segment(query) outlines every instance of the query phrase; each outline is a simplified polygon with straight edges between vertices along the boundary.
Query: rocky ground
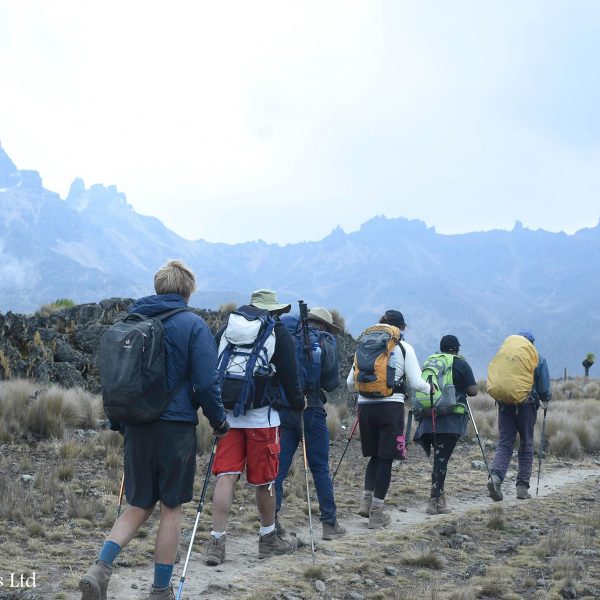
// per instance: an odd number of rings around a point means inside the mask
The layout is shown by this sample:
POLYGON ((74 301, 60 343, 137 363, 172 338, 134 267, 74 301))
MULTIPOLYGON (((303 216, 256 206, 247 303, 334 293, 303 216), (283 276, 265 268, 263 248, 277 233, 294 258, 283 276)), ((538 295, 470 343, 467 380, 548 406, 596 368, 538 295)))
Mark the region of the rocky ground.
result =
MULTIPOLYGON (((478 444, 472 441, 458 445, 446 485, 452 515, 425 516, 430 465, 421 449, 411 446, 408 462, 396 464, 387 503, 393 515, 392 526, 381 532, 368 531, 365 520, 356 515, 364 466, 357 437, 352 443, 335 482, 340 521, 350 529, 346 537, 333 542, 320 540, 321 527, 315 518, 314 531, 318 549, 312 564, 303 471, 300 454, 287 484, 282 523, 305 543, 294 556, 258 561, 256 512, 251 491, 240 483, 230 520, 227 561, 215 569, 202 564, 202 550, 210 528, 210 501, 205 507, 188 570, 183 597, 191 600, 200 596, 214 598, 429 598, 433 599, 506 598, 592 598, 600 595, 600 509, 600 465, 592 457, 572 461, 549 456, 544 464, 539 497, 528 501, 514 500, 514 469, 505 484, 506 500, 493 504, 485 492, 486 473, 478 444)), ((91 429, 68 431, 62 440, 2 444, 0 452, 0 572, 4 585, 0 589, 0 598, 77 599, 77 580, 95 556, 114 518, 121 471, 119 434, 91 429), (14 584, 35 574, 35 589, 9 588, 11 572, 14 584)), ((152 550, 157 521, 157 514, 119 557, 108 598, 138 600, 146 597, 152 574, 152 550)), ((181 553, 184 560, 197 506, 187 506, 181 553)), ((348 421, 331 448, 331 464, 335 464, 345 445, 344 434, 352 424, 348 421)), ((207 455, 198 458, 197 499, 207 463, 207 455)), ((178 581, 183 561, 176 568, 174 582, 178 581)), ((313 500, 313 516, 319 513, 313 500)))

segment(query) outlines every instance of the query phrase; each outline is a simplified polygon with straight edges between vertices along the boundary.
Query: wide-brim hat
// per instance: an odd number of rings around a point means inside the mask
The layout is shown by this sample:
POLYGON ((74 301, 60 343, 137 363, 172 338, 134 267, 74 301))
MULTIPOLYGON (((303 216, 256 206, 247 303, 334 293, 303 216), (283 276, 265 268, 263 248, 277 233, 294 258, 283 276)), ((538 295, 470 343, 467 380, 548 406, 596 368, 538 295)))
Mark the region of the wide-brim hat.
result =
POLYGON ((291 309, 291 304, 285 304, 279 303, 275 292, 268 289, 261 289, 253 292, 251 297, 250 304, 255 307, 273 312, 278 311, 285 313, 289 312, 291 309))
POLYGON ((310 309, 308 313, 308 319, 320 322, 325 324, 330 333, 335 334, 341 333, 341 329, 333 323, 333 318, 331 313, 327 309, 319 307, 315 307, 310 309))

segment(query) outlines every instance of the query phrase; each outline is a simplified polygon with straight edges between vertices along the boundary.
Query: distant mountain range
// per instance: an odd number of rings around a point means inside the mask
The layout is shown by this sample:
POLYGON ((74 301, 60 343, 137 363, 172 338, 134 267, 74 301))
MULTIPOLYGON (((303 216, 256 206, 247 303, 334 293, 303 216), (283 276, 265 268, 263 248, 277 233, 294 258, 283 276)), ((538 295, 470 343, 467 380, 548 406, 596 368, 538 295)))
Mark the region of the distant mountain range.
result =
POLYGON ((485 377, 487 363, 505 337, 525 326, 534 331, 540 351, 547 357, 553 376, 559 377, 566 366, 570 374, 582 372, 581 362, 587 352, 600 353, 600 224, 571 235, 523 228, 518 222, 512 231, 495 231, 443 236, 419 220, 373 218, 355 232, 346 233, 339 227, 321 241, 281 245, 255 242, 232 245, 185 240, 166 228, 158 219, 137 214, 115 186, 93 185, 87 189, 81 179, 75 179, 66 200, 44 188, 38 172, 19 170, 0 146, 0 312, 33 312, 43 304, 65 296, 81 304, 114 296, 135 297, 152 293, 152 275, 167 258, 180 257, 194 269, 200 287, 191 304, 212 309, 226 302, 244 303, 255 288, 273 287, 282 300, 293 302, 303 297, 309 304, 336 308, 345 316, 347 329, 355 335, 372 323, 388 308, 401 309, 409 325, 406 334, 421 360, 437 349, 440 337, 447 332, 457 335, 478 379, 485 377))

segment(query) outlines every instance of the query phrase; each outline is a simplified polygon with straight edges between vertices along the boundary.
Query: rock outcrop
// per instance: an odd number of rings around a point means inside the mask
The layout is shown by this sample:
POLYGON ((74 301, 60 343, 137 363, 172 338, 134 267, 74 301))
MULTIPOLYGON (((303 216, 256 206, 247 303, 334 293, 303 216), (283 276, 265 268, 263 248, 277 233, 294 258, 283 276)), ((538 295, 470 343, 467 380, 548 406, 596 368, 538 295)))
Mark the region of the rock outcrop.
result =
MULTIPOLYGON (((0 379, 26 378, 42 382, 55 383, 67 388, 79 386, 93 393, 100 392, 99 376, 96 361, 102 335, 111 324, 124 317, 133 299, 111 298, 97 303, 89 303, 61 309, 49 315, 38 314, 31 316, 9 312, 5 314, 0 313, 0 379)), ((345 396, 345 380, 351 364, 355 343, 351 335, 345 334, 338 337, 342 386, 334 396, 345 396)), ((206 321, 212 332, 216 333, 226 320, 226 315, 221 312, 191 308, 206 321)))

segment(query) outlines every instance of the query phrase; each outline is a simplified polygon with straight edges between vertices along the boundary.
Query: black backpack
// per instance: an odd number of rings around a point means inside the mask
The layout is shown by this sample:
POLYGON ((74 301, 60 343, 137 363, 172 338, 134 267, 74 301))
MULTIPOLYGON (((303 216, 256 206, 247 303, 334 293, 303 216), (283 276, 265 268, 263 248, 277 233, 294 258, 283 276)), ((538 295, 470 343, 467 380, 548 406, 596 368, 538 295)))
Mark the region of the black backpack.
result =
POLYGON ((164 411, 171 400, 185 384, 185 379, 174 390, 168 390, 167 386, 164 320, 179 312, 189 310, 182 307, 151 317, 137 313, 133 313, 109 327, 102 337, 98 363, 105 415, 113 422, 128 424, 141 424, 157 420, 164 411))

